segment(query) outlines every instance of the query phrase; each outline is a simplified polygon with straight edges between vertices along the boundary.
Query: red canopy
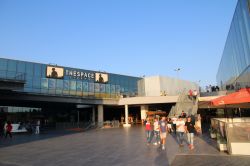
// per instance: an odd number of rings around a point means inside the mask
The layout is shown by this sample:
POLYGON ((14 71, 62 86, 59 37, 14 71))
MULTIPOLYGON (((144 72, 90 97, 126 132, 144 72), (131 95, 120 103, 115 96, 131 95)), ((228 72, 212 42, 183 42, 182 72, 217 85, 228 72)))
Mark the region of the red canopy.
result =
POLYGON ((235 104, 250 103, 250 88, 243 88, 245 89, 241 89, 237 92, 235 92, 231 94, 217 98, 213 100, 211 100, 211 104, 215 106, 226 105, 235 104))

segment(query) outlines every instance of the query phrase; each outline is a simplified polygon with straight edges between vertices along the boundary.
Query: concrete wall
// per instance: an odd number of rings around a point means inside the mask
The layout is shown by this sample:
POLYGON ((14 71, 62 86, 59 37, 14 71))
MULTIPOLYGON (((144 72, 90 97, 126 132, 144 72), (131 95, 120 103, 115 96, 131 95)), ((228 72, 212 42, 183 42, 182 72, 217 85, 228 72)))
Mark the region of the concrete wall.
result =
POLYGON ((176 103, 178 99, 178 96, 150 96, 152 97, 146 96, 148 97, 138 97, 122 98, 120 99, 118 105, 130 105, 147 104, 153 104, 170 103, 176 103))
POLYGON ((158 77, 148 77, 144 78, 145 88, 145 96, 160 96, 160 77, 156 76, 158 77))
POLYGON ((145 96, 145 81, 146 80, 142 79, 137 82, 138 90, 138 95, 141 96, 145 96))
MULTIPOLYGON (((150 77, 146 77, 143 79, 145 84, 145 96, 161 96, 164 91, 166 92, 166 95, 177 95, 184 91, 185 91, 187 94, 190 89, 199 91, 199 87, 196 83, 184 80, 177 79, 164 76, 154 76, 150 77)), ((141 94, 143 94, 142 92, 141 94)))

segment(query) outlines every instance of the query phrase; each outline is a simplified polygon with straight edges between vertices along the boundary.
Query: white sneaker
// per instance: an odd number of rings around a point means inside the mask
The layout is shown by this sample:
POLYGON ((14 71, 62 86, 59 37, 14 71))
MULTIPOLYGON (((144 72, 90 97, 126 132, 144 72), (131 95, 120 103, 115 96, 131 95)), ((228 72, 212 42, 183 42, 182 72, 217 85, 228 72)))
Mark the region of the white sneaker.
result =
POLYGON ((162 146, 162 150, 165 150, 165 146, 162 146))
POLYGON ((156 141, 154 144, 155 145, 157 145, 156 141))

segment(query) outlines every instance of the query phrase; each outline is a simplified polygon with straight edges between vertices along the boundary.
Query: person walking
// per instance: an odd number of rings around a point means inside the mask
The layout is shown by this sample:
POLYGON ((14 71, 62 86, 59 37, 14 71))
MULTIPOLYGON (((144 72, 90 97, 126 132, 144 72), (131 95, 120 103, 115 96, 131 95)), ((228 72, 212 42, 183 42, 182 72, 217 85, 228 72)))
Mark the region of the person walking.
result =
POLYGON ((146 122, 145 126, 146 125, 145 129, 146 131, 147 145, 149 145, 151 143, 152 135, 152 129, 151 124, 149 118, 147 118, 146 122))
POLYGON ((159 126, 160 128, 158 118, 155 118, 154 123, 154 131, 155 141, 154 145, 156 145, 160 144, 160 130, 159 126))
POLYGON ((5 129, 6 133, 5 131, 5 137, 6 139, 9 134, 10 138, 12 138, 12 136, 11 132, 13 127, 12 126, 10 121, 8 121, 5 129))
POLYGON ((180 115, 177 122, 176 121, 177 131, 177 139, 180 147, 185 146, 183 145, 184 137, 185 127, 185 123, 182 117, 180 115))
POLYGON ((35 134, 40 134, 40 120, 38 120, 36 124, 36 127, 35 134))
POLYGON ((170 117, 169 119, 168 117, 167 122, 168 133, 172 133, 173 132, 172 127, 172 122, 170 117))
POLYGON ((176 134, 176 125, 177 119, 174 114, 174 117, 172 119, 172 125, 173 127, 172 128, 174 132, 175 136, 176 134))
POLYGON ((8 124, 7 120, 4 125, 4 136, 6 133, 6 128, 8 124))
POLYGON ((160 134, 161 142, 162 150, 165 150, 165 146, 167 133, 168 128, 167 130, 167 124, 165 116, 164 118, 163 116, 160 122, 159 121, 160 129, 160 134))
POLYGON ((187 122, 185 124, 185 130, 187 134, 187 138, 188 144, 190 150, 194 149, 194 138, 195 128, 194 124, 195 125, 192 121, 192 120, 190 116, 187 118, 187 122))

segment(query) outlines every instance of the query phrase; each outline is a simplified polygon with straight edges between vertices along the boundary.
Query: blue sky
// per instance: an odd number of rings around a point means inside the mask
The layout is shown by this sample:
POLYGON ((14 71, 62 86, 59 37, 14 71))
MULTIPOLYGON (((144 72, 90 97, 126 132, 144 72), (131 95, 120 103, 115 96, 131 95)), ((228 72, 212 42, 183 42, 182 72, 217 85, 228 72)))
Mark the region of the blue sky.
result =
POLYGON ((173 77, 177 77, 177 73, 173 70, 180 67, 179 78, 199 82, 203 85, 216 83, 216 74, 234 11, 236 6, 237 0, 209 0, 205 1, 197 0, 113 0, 9 0, 0 0, 0 57, 31 61, 45 63, 53 63, 58 65, 67 66, 85 69, 99 70, 114 73, 136 76, 147 75, 145 76, 160 75, 173 77))

